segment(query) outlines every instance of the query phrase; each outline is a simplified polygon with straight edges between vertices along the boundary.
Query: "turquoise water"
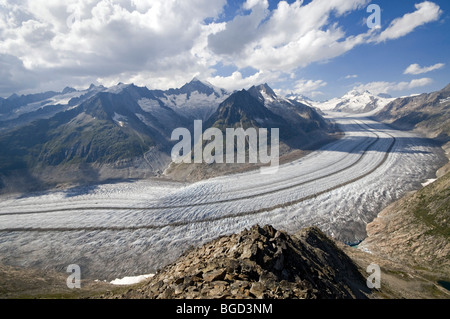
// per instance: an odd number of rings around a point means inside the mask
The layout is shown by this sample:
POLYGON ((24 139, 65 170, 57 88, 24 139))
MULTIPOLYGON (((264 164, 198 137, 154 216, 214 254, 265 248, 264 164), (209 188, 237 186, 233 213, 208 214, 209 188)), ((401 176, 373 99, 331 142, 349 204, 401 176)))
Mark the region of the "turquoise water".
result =
POLYGON ((450 282, 448 281, 444 281, 440 280, 439 282, 438 280, 438 284, 444 288, 450 291, 450 282))

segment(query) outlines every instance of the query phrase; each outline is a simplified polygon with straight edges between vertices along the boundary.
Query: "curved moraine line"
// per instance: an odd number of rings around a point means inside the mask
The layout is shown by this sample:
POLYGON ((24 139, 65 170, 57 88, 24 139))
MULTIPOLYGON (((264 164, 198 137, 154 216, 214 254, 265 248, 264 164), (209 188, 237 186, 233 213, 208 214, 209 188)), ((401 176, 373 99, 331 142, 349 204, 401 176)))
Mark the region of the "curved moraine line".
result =
MULTIPOLYGON (((367 172, 357 177, 321 191, 314 194, 303 197, 284 203, 262 208, 257 210, 253 210, 192 221, 181 221, 158 225, 115 226, 108 226, 104 227, 100 226, 86 227, 52 227, 47 228, 33 227, 21 227, 0 229, 0 232, 68 232, 85 231, 89 232, 94 231, 130 231, 146 229, 159 229, 167 227, 176 227, 194 224, 213 222, 230 218, 235 218, 249 216, 272 211, 276 209, 294 205, 304 201, 312 199, 360 180, 372 174, 386 162, 396 142, 396 137, 386 132, 382 132, 392 138, 391 142, 381 161, 377 165, 367 172)), ((371 126, 364 123, 362 124, 371 130, 364 128, 361 124, 354 122, 360 127, 375 135, 376 139, 367 146, 355 162, 337 171, 327 174, 323 176, 273 190, 251 195, 214 201, 210 202, 195 203, 184 205, 149 207, 91 207, 69 208, 58 209, 33 212, 1 213, 0 216, 9 215, 40 214, 84 210, 108 210, 149 211, 167 209, 186 208, 210 205, 255 198, 266 195, 273 194, 320 180, 325 179, 350 169, 362 161, 371 147, 379 141, 380 137, 371 126)), ((357 149, 366 139, 353 148, 352 151, 357 149)), ((345 157, 339 161, 345 160, 345 157)))

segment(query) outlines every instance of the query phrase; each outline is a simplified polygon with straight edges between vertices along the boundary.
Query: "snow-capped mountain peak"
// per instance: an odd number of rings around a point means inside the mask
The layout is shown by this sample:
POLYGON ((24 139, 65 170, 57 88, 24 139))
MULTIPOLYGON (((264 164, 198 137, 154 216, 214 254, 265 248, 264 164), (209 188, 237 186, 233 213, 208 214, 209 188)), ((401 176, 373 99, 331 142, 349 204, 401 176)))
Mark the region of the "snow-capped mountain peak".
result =
POLYGON ((152 101, 146 100, 145 105, 154 105, 156 108, 160 103, 171 109, 181 116, 191 119, 192 118, 206 120, 216 111, 220 103, 224 101, 230 94, 226 90, 218 88, 208 82, 194 78, 188 83, 184 84, 181 88, 165 90, 166 91, 156 90, 150 91, 153 96, 152 101))
POLYGON ((125 84, 121 82, 118 83, 118 84, 107 89, 106 90, 105 92, 112 93, 116 94, 121 92, 125 89, 130 87, 134 85, 132 84, 125 84))
POLYGON ((292 93, 286 96, 286 98, 290 100, 312 107, 314 101, 308 97, 301 94, 296 94, 292 93))
POLYGON ((62 94, 72 93, 77 91, 77 90, 71 87, 65 87, 62 92, 62 94))
POLYGON ((393 98, 390 98, 385 95, 382 96, 376 95, 367 90, 362 91, 358 90, 351 90, 344 95, 340 98, 336 98, 323 102, 314 102, 313 105, 318 108, 325 111, 335 111, 353 113, 364 113, 374 111, 382 108, 390 102, 394 100, 393 98))
POLYGON ((349 98, 361 96, 375 96, 375 94, 372 94, 370 91, 366 90, 359 90, 353 89, 345 94, 342 98, 349 98))
POLYGON ((248 91, 249 93, 259 100, 259 101, 267 106, 267 104, 272 104, 280 100, 279 99, 279 98, 275 92, 269 87, 267 83, 266 83, 255 86, 252 86, 248 91))
MULTIPOLYGON (((203 80, 201 80, 196 77, 195 77, 188 83, 187 83, 180 88, 178 93, 187 94, 188 94, 188 96, 194 92, 198 92, 198 93, 207 95, 208 96, 212 94, 216 95, 218 98, 228 94, 229 95, 227 91, 223 89, 219 88, 208 82, 203 80)), ((172 91, 176 91, 178 90, 174 90, 172 91)))

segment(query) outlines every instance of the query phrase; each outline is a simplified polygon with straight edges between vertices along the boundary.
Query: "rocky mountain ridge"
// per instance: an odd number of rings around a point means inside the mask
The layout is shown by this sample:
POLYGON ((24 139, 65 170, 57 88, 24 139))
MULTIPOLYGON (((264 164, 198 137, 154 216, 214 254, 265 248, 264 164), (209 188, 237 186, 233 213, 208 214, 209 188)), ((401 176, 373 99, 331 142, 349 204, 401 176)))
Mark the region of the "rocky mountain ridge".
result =
MULTIPOLYGON (((331 122, 326 120, 314 109, 300 103, 286 99, 277 95, 267 84, 254 86, 247 90, 243 89, 234 93, 224 100, 204 124, 204 128, 217 128, 226 136, 226 128, 242 128, 246 130, 253 127, 258 133, 260 128, 268 128, 267 144, 271 143, 271 128, 279 128, 279 148, 280 162, 285 162, 303 156, 309 151, 313 150, 339 137, 339 131, 331 122)), ((165 174, 171 178, 183 181, 194 181, 226 174, 235 173, 258 168, 264 164, 258 163, 247 163, 236 166, 230 163, 194 164, 177 164, 173 163, 165 170, 165 174)), ((248 145, 244 151, 248 153, 248 145)))
MULTIPOLYGON (((251 299, 426 299, 432 298, 449 299, 450 295, 445 277, 426 274, 421 267, 415 267, 401 261, 394 261, 380 251, 367 252, 367 249, 350 247, 328 237, 316 227, 305 228, 292 235, 268 225, 261 227, 256 225, 239 233, 218 238, 199 247, 193 247, 187 251, 174 262, 162 268, 154 275, 137 284, 130 284, 123 286, 115 286, 108 282, 94 281, 82 278, 81 289, 75 291, 67 288, 66 283, 67 273, 6 266, 0 265, 0 298, 72 298, 107 299, 230 299, 246 300, 251 299), (370 273, 366 271, 369 265, 379 265, 381 272, 380 289, 368 288, 367 283, 370 273)), ((396 246, 396 255, 401 256, 406 245, 396 246)), ((410 238, 417 247, 424 245, 418 238, 410 238)), ((378 243, 389 244, 383 239, 377 238, 378 243)), ((416 257, 419 263, 422 256, 416 257)))
POLYGON ((367 287, 364 279, 351 259, 330 239, 317 228, 304 229, 293 235, 277 230, 267 225, 263 227, 256 225, 251 228, 230 236, 219 238, 201 247, 186 252, 175 262, 163 268, 152 278, 121 295, 113 293, 103 294, 103 298, 117 298, 188 299, 205 298, 246 299, 257 298, 284 299, 288 298, 313 299, 321 298, 332 299, 355 298, 366 298, 370 291, 367 287))
MULTIPOLYGON (((134 179, 154 177, 161 177, 171 162, 171 150, 175 143, 171 138, 171 133, 175 128, 182 127, 192 131, 194 120, 213 118, 221 103, 227 99, 236 99, 240 92, 231 93, 195 79, 181 88, 162 91, 122 83, 110 88, 91 86, 82 92, 68 87, 62 91, 23 96, 13 96, 8 100, 21 101, 11 109, 6 109, 2 99, 0 146, 2 150, 0 157, 0 190, 7 192, 28 190, 32 186, 38 189, 52 187, 60 183, 82 183, 101 182, 112 179, 134 179)), ((300 132, 301 140, 313 140, 316 136, 307 136, 315 127, 322 137, 327 137, 328 132, 327 121, 304 105, 302 112, 311 112, 315 117, 306 118, 296 115, 301 121, 301 126, 297 126, 272 113, 262 104, 256 101, 256 107, 248 100, 247 110, 253 105, 252 111, 247 113, 247 120, 255 125, 262 118, 269 117, 278 120, 264 123, 268 128, 282 126, 281 139, 293 131, 300 132)), ((243 113, 238 112, 233 120, 237 125, 243 120, 239 118, 243 113)), ((220 121, 220 114, 214 118, 220 121)), ((253 99, 248 93, 243 93, 253 99)))
POLYGON ((430 138, 434 138, 444 143, 450 142, 450 84, 441 90, 430 93, 425 93, 420 95, 402 98, 397 99, 387 105, 373 116, 377 120, 391 124, 395 127, 402 129, 418 131, 430 138))
MULTIPOLYGON (((328 237, 316 227, 305 228, 292 235, 268 225, 261 227, 256 225, 239 233, 216 239, 200 247, 192 248, 187 251, 174 262, 159 270, 155 275, 141 283, 109 290, 103 293, 92 295, 91 298, 122 299, 282 299, 425 299, 433 298, 444 299, 450 298, 450 292, 444 286, 448 281, 443 276, 431 276, 411 264, 393 260, 387 255, 375 251, 369 252, 362 248, 349 247, 328 237), (380 266, 380 288, 368 287, 369 273, 367 269, 370 264, 380 266)), ((405 245, 396 246, 397 255, 401 256, 405 245)), ((419 238, 413 238, 411 242, 418 246, 423 246, 419 238)), ((384 238, 380 243, 389 244, 384 238)), ((418 261, 424 256, 418 256, 418 261)))

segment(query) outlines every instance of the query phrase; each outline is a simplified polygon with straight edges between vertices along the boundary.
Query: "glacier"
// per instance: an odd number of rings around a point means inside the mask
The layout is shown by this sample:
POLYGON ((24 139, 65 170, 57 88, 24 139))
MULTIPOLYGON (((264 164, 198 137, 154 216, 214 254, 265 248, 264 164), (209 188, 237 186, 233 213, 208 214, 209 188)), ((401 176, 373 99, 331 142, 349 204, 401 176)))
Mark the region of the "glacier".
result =
POLYGON ((0 195, 0 260, 2 264, 62 270, 70 264, 79 264, 84 277, 107 280, 151 273, 173 261, 190 247, 199 245, 218 237, 238 232, 255 224, 268 224, 291 233, 308 226, 317 226, 329 235, 346 243, 357 243, 366 237, 365 228, 385 206, 409 192, 421 188, 421 183, 435 177, 435 172, 446 160, 443 150, 430 141, 410 132, 399 131, 361 115, 329 112, 327 116, 335 121, 345 133, 344 137, 292 162, 280 166, 276 174, 263 175, 256 171, 218 177, 190 184, 156 179, 83 186, 26 194, 0 195))

